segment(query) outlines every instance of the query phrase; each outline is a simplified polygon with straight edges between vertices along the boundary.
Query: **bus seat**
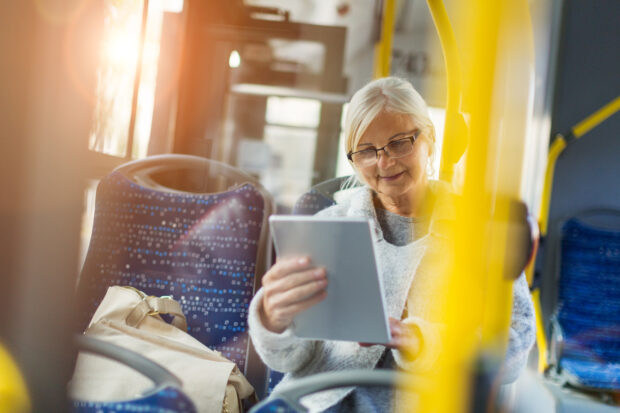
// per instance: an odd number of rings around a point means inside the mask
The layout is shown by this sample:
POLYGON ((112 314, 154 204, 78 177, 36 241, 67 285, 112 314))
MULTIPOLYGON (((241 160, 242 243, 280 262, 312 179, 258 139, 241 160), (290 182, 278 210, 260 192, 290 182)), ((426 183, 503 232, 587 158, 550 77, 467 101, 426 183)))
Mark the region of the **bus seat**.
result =
POLYGON ((112 359, 134 369, 150 379, 154 382, 154 387, 133 399, 113 401, 96 401, 82 400, 74 398, 70 401, 73 413, 89 413, 112 412, 121 413, 159 411, 164 411, 173 413, 196 413, 195 406, 188 396, 180 390, 182 384, 180 380, 170 372, 155 362, 139 354, 109 342, 86 336, 78 336, 76 341, 79 350, 112 359))
POLYGON ((343 184, 350 179, 350 176, 343 176, 330 179, 314 186, 300 197, 295 204, 292 211, 293 215, 313 215, 321 210, 333 205, 336 203, 335 194, 342 190, 343 184))
POLYGON ((93 231, 85 262, 78 283, 77 292, 81 313, 80 328, 84 329, 110 285, 129 285, 155 296, 170 295, 180 302, 188 323, 188 333, 207 346, 220 352, 235 363, 255 387, 260 397, 265 384, 265 367, 251 346, 247 330, 247 313, 250 301, 271 259, 267 220, 273 209, 273 199, 254 178, 235 168, 219 162, 189 155, 159 155, 128 163, 118 168, 102 179, 97 188, 93 231))
POLYGON ((592 210, 566 220, 561 228, 558 262, 559 278, 557 310, 552 318, 551 357, 552 373, 571 386, 588 390, 620 392, 620 211, 610 211, 592 210))

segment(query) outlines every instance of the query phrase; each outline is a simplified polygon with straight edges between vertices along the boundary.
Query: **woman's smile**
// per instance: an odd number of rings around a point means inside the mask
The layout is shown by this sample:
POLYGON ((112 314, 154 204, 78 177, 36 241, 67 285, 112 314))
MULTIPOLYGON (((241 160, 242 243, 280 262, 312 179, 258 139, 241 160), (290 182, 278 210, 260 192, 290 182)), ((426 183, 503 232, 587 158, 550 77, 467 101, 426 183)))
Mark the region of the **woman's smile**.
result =
POLYGON ((405 171, 401 171, 401 172, 394 174, 392 174, 378 175, 378 179, 390 182, 390 181, 394 181, 400 177, 404 175, 405 171))

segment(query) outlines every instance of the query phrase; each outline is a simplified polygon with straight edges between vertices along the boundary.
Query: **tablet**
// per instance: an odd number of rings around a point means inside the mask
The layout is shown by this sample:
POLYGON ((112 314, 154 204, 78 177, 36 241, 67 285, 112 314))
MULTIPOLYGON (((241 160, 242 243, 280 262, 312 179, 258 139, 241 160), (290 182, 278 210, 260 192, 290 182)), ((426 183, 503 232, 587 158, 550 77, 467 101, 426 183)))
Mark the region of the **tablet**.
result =
POLYGON ((338 340, 386 344, 391 339, 381 280, 378 275, 373 242, 374 236, 369 220, 363 218, 274 215, 270 217, 270 225, 278 257, 309 256, 313 265, 325 267, 327 271, 327 297, 321 302, 296 316, 293 325, 294 334, 299 337, 313 339, 338 340))

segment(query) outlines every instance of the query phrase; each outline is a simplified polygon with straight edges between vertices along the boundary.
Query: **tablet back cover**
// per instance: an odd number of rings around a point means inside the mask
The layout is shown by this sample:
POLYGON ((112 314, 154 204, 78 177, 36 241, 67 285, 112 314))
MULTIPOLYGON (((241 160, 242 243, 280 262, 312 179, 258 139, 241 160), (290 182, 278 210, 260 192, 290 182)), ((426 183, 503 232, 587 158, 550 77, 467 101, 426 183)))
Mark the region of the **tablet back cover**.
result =
POLYGON ((294 321, 294 333, 299 337, 316 339, 339 340, 375 343, 387 343, 390 339, 389 326, 383 301, 383 289, 378 274, 374 251, 373 236, 369 221, 363 218, 332 218, 308 216, 282 216, 274 215, 269 219, 278 257, 302 256, 306 255, 311 256, 312 265, 326 267, 328 281, 327 296, 323 301, 298 315, 294 321))

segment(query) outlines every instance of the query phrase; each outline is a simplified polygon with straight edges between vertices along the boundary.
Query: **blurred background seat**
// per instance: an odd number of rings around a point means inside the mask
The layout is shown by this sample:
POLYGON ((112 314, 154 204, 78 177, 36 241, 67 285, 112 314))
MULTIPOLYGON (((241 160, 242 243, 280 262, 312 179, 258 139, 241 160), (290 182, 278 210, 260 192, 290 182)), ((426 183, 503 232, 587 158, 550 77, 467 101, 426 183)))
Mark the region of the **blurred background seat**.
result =
MULTIPOLYGON (((347 181, 351 179, 351 176, 343 176, 330 179, 313 186, 309 191, 301 195, 294 205, 292 213, 295 215, 313 215, 321 210, 333 205, 336 204, 335 194, 341 191, 346 191, 343 187, 347 181)), ((353 184, 352 188, 358 185, 357 184, 353 184)))
POLYGON ((561 227, 557 257, 558 291, 557 311, 553 318, 551 374, 573 387, 595 392, 620 392, 620 327, 618 323, 620 315, 620 210, 595 210, 583 212, 565 221, 561 227))

